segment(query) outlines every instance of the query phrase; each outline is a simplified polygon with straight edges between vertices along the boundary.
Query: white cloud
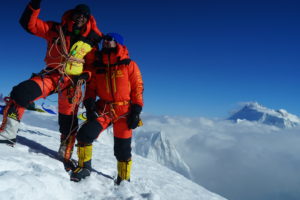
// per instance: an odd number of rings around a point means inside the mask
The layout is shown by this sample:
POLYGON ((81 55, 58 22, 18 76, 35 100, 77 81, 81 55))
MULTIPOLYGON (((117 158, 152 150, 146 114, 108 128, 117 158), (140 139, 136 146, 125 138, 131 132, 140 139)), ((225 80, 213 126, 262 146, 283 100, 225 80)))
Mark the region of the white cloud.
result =
POLYGON ((140 130, 153 130, 158 129, 164 131, 169 138, 173 141, 182 157, 190 167, 194 176, 195 181, 213 191, 233 200, 261 200, 271 199, 274 200, 287 200, 300 199, 300 127, 285 129, 280 129, 276 127, 260 124, 256 122, 242 121, 238 123, 233 123, 229 121, 213 120, 202 118, 188 118, 170 117, 166 116, 162 117, 144 116, 145 126, 140 130))

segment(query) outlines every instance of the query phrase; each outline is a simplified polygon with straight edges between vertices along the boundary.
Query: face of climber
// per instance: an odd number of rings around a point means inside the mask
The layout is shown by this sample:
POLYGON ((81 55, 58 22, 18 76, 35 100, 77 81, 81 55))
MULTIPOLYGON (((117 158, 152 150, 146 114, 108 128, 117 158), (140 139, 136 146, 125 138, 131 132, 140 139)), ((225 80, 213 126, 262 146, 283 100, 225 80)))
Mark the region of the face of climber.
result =
POLYGON ((116 48, 117 44, 115 40, 111 37, 110 36, 106 36, 103 42, 103 48, 116 48))
POLYGON ((78 28, 81 28, 82 27, 87 23, 88 19, 89 16, 83 13, 74 13, 73 16, 73 20, 78 28))

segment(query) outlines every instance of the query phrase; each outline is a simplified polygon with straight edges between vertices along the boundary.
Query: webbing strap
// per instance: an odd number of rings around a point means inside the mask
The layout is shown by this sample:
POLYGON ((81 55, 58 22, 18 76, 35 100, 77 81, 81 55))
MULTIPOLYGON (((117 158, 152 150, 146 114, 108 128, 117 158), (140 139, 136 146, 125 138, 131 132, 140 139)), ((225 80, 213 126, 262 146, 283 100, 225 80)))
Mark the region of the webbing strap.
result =
POLYGON ((112 119, 113 124, 114 123, 120 119, 120 118, 125 116, 126 115, 118 116, 117 114, 114 107, 115 105, 120 106, 126 105, 130 104, 130 101, 117 101, 113 102, 106 102, 106 105, 107 103, 110 107, 109 110, 110 108, 110 112, 109 112, 112 119))
POLYGON ((116 102, 110 102, 109 104, 122 106, 123 105, 127 105, 131 102, 127 101, 120 101, 116 102))

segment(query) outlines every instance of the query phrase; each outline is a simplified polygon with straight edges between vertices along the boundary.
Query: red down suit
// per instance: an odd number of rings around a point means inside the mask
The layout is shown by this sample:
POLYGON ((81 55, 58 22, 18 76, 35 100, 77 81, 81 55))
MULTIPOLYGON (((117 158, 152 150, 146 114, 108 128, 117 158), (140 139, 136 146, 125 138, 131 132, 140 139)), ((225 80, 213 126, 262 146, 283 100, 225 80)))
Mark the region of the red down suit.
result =
POLYGON ((28 93, 27 98, 16 97, 15 101, 22 107, 18 106, 18 118, 21 119, 24 112, 24 108, 28 103, 41 98, 44 98, 53 93, 58 92, 58 105, 59 113, 63 115, 76 115, 77 108, 74 109, 70 100, 74 95, 74 89, 72 86, 72 76, 62 76, 57 69, 63 60, 64 59, 61 54, 61 48, 62 50, 61 42, 57 42, 59 35, 59 26, 63 30, 67 52, 68 52, 74 43, 80 40, 86 40, 93 48, 84 58, 85 63, 84 66, 84 71, 88 71, 95 58, 94 53, 97 49, 97 42, 103 35, 97 27, 96 22, 93 16, 90 16, 85 26, 79 34, 75 35, 73 29, 74 21, 72 21, 72 15, 75 10, 70 10, 64 13, 61 23, 50 21, 44 21, 38 18, 41 9, 33 9, 29 3, 20 19, 20 23, 25 30, 34 35, 44 38, 47 42, 47 51, 45 59, 47 73, 41 73, 32 77, 30 80, 35 82, 41 91, 33 91, 37 87, 29 87, 28 81, 25 81, 14 87, 11 96, 21 96, 13 94, 23 91, 28 93))
POLYGON ((92 80, 88 84, 85 99, 91 98, 96 99, 97 95, 99 98, 97 105, 97 109, 99 116, 97 120, 101 125, 103 130, 107 128, 112 123, 115 137, 126 139, 132 137, 132 130, 128 128, 126 121, 126 116, 130 109, 130 105, 137 104, 143 107, 143 82, 141 74, 137 64, 129 58, 128 51, 125 46, 118 44, 115 52, 107 53, 101 51, 98 57, 99 61, 94 68, 92 80))

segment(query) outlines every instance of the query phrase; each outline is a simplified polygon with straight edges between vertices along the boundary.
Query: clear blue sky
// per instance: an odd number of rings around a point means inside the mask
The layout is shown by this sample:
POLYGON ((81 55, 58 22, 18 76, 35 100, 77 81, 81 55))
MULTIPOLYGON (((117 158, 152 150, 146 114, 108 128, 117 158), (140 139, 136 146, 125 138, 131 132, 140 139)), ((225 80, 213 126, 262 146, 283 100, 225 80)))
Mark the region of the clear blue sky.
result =
MULTIPOLYGON (((131 57, 139 64, 145 84, 145 113, 162 115, 201 116, 208 117, 226 117, 231 109, 235 108, 238 102, 251 101, 256 101, 267 107, 277 109, 284 108, 300 117, 300 23, 300 2, 288 0, 276 1, 241 0, 237 1, 211 0, 116 0, 112 1, 92 0, 81 1, 73 0, 44 0, 41 5, 42 9, 40 17, 45 20, 51 20, 60 21, 62 13, 80 3, 85 3, 90 5, 99 27, 104 33, 111 32, 118 32, 122 34, 129 49, 131 57)), ((46 49, 46 44, 44 40, 26 33, 19 24, 18 20, 28 1, 24 0, 4 1, 1 5, 1 56, 0 92, 8 94, 12 86, 30 77, 31 73, 40 71, 44 66, 43 60, 46 49)), ((55 96, 49 99, 56 100, 55 96)))

